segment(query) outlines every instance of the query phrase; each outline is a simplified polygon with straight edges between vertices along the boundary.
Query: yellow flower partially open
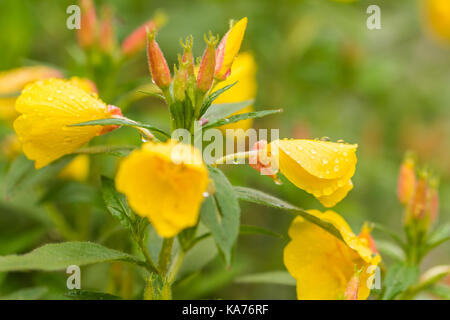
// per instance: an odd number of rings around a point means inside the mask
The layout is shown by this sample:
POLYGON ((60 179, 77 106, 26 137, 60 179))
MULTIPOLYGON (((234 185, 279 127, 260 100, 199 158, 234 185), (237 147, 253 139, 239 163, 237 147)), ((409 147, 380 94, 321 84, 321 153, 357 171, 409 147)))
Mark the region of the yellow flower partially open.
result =
MULTIPOLYGON (((250 100, 255 98, 257 89, 256 74, 256 63, 252 54, 247 52, 238 55, 233 63, 230 75, 226 80, 219 83, 214 89, 214 92, 237 81, 235 85, 220 95, 215 99, 214 103, 236 103, 250 100)), ((240 129, 247 130, 252 126, 253 120, 249 119, 220 127, 221 130, 232 129, 240 129)), ((253 111, 253 106, 248 106, 243 109, 235 113, 236 114, 247 113, 253 111)))
MULTIPOLYGON (((25 85, 35 81, 53 77, 60 77, 63 75, 58 70, 43 66, 33 66, 31 67, 24 67, 1 72, 0 73, 0 95, 5 95, 18 93, 23 89, 25 85)), ((0 97, 0 119, 12 119, 17 116, 17 112, 15 111, 14 106, 16 99, 15 97, 0 97)))
POLYGON ((216 58, 215 75, 216 79, 221 81, 226 79, 230 72, 233 63, 240 49, 241 44, 244 36, 248 20, 247 17, 244 17, 231 27, 229 31, 225 35, 222 39, 217 48, 216 53, 216 58))
POLYGON ((353 185, 350 179, 354 175, 357 159, 355 153, 358 145, 324 141, 301 139, 286 139, 284 140, 276 140, 270 144, 273 156, 277 154, 274 150, 274 146, 278 151, 278 167, 280 172, 290 181, 300 188, 313 195, 326 207, 331 207, 343 199, 353 187, 353 185))
POLYGON ((332 211, 321 212, 317 210, 309 210, 308 212, 325 222, 332 224, 339 232, 343 240, 338 239, 330 233, 310 222, 298 217, 293 221, 289 229, 290 241, 284 250, 284 263, 289 272, 297 280, 297 293, 298 299, 310 300, 315 299, 342 299, 349 283, 354 275, 356 269, 361 271, 357 296, 360 301, 368 298, 373 281, 376 267, 381 260, 380 256, 371 251, 367 243, 354 234, 344 219, 338 214, 332 211))
POLYGON ((166 238, 174 236, 184 229, 195 225, 198 219, 200 206, 204 198, 204 193, 207 189, 209 181, 207 168, 203 162, 200 151, 189 145, 179 143, 174 140, 170 140, 165 143, 156 143, 148 142, 142 145, 141 149, 134 151, 121 162, 116 178, 116 189, 125 194, 132 209, 142 217, 147 217, 154 227, 159 235, 166 238))
POLYGON ((23 151, 28 158, 35 161, 35 167, 38 169, 65 155, 73 152, 99 134, 105 132, 105 127, 99 126, 68 127, 68 125, 99 119, 110 118, 116 111, 84 90, 71 84, 67 81, 58 79, 42 80, 29 85, 23 90, 15 105, 17 111, 22 114, 14 121, 14 128, 22 145, 23 151))

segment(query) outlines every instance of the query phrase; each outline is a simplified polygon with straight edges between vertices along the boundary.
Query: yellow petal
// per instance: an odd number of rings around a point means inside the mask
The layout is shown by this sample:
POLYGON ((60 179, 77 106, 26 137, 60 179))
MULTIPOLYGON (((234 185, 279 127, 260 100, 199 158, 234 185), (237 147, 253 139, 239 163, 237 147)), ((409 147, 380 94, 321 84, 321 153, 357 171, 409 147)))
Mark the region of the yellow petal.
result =
POLYGON ((363 268, 361 275, 361 284, 358 294, 358 299, 366 299, 370 292, 368 281, 369 277, 373 276, 374 268, 367 267, 379 264, 379 256, 374 256, 369 248, 355 236, 348 225, 342 217, 333 211, 322 212, 315 210, 308 210, 309 213, 335 226, 339 231, 344 241, 340 240, 316 225, 298 217, 293 221, 289 230, 289 235, 292 239, 284 250, 284 262, 289 272, 297 281, 297 294, 299 299, 338 299, 342 297, 354 273, 355 267, 359 269, 363 268))
MULTIPOLYGON (((220 95, 214 102, 215 104, 228 103, 236 103, 250 100, 255 98, 257 89, 256 74, 256 63, 252 54, 248 52, 238 55, 232 66, 230 76, 225 80, 219 83, 214 89, 214 92, 237 81, 235 85, 220 95)), ((246 130, 252 127, 253 119, 248 119, 220 127, 221 130, 231 129, 235 130, 240 129, 246 130)), ((233 114, 247 113, 254 111, 253 106, 249 106, 233 114)))
POLYGON ((163 143, 145 143, 140 150, 133 151, 130 155, 121 162, 116 178, 116 184, 117 190, 125 194, 132 209, 141 216, 148 218, 160 236, 165 237, 173 237, 183 229, 193 226, 197 223, 200 207, 209 182, 207 169, 202 160, 200 152, 189 145, 178 143, 173 140, 163 143))
POLYGON ((339 188, 330 195, 324 196, 326 195, 317 198, 321 203, 325 207, 329 208, 334 206, 344 198, 345 198, 349 191, 353 189, 353 184, 350 179, 347 184, 342 187, 339 188))
POLYGON ((317 198, 322 198, 322 203, 326 206, 331 206, 342 200, 351 188, 349 182, 354 173, 357 159, 355 153, 357 145, 302 139, 293 139, 291 140, 278 140, 271 143, 270 146, 274 163, 278 162, 279 171, 290 181, 300 188, 313 195, 317 198), (276 149, 278 149, 278 159, 275 158, 277 154, 276 149))
POLYGON ((22 145, 25 155, 30 159, 35 161, 35 167, 38 169, 63 156, 73 152, 102 132, 102 126, 68 127, 68 125, 110 117, 107 106, 101 101, 80 88, 70 85, 66 81, 57 79, 49 79, 44 81, 39 81, 27 86, 17 100, 15 106, 17 111, 22 114, 14 121, 14 128, 22 145))
MULTIPOLYGON (((24 67, 1 72, 0 73, 0 95, 10 94, 14 94, 21 91, 25 85, 38 80, 41 80, 52 77, 61 77, 62 75, 58 70, 43 66, 35 66, 31 67, 24 67)), ((0 119, 12 120, 18 115, 14 108, 16 97, 7 97, 5 98, 0 98, 0 119)))
POLYGON ((428 29, 435 35, 443 40, 450 41, 450 1, 446 0, 423 0, 423 6, 425 14, 426 19, 428 24, 428 29))

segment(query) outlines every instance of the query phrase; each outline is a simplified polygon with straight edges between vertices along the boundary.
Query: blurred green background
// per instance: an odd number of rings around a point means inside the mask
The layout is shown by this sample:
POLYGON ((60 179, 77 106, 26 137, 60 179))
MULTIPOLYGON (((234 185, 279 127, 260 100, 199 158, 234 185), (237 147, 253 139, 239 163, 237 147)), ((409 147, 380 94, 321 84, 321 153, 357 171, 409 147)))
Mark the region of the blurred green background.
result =
MULTIPOLYGON (((210 30, 221 35, 226 32, 229 19, 247 16, 249 20, 242 50, 253 52, 258 65, 258 92, 255 109, 284 108, 282 114, 254 122, 256 128, 279 128, 281 137, 306 138, 329 137, 334 141, 341 139, 359 145, 357 170, 353 180, 355 188, 333 209, 345 218, 357 233, 365 220, 381 223, 401 232, 403 211, 396 197, 396 180, 399 167, 406 149, 416 151, 420 161, 434 170, 441 177, 440 192, 441 206, 438 224, 449 221, 450 213, 450 47, 433 39, 426 31, 419 2, 412 0, 361 1, 343 3, 327 0, 220 0, 158 1, 138 0, 118 1, 96 1, 97 6, 110 2, 116 9, 116 29, 120 40, 161 8, 169 19, 158 35, 158 41, 170 64, 174 64, 180 51, 179 38, 194 35, 194 55, 201 55, 204 47, 203 34, 210 30), (367 7, 375 3, 381 7, 382 30, 366 29, 367 7)), ((284 235, 282 239, 253 235, 240 235, 233 268, 228 271, 218 257, 205 265, 200 273, 191 276, 175 288, 175 298, 274 299, 295 299, 295 287, 268 285, 233 284, 233 278, 239 275, 274 270, 284 270, 282 259, 283 248, 287 242, 287 229, 293 217, 276 210, 242 204, 242 223, 262 226, 284 235)), ((75 31, 66 29, 66 8, 76 1, 26 0, 0 0, 0 71, 26 65, 43 64, 60 67, 68 75, 84 76, 80 67, 80 50, 77 46, 75 31)), ((10 200, 0 199, 0 254, 27 252, 43 243, 59 239, 51 233, 34 231, 45 226, 39 213, 25 212, 36 208, 29 193, 21 211, 10 200), (22 240, 17 247, 10 244, 22 240)), ((287 180, 280 186, 246 166, 224 167, 234 185, 250 186, 271 193, 307 209, 314 208, 323 209, 313 197, 295 187, 287 180)), ((21 287, 40 286, 48 287, 46 298, 60 298, 65 288, 65 273, 0 274, 0 295, 21 287)), ((125 113, 128 117, 168 127, 167 110, 158 100, 148 98, 131 105, 125 113)), ((139 80, 150 80, 144 50, 121 70, 118 86, 127 87, 139 80)), ((82 287, 88 289, 104 289, 110 266, 96 266, 83 273, 82 287)), ((449 244, 435 250, 424 262, 424 267, 449 263, 449 244)), ((101 139, 118 143, 139 143, 139 138, 132 130, 124 129, 101 139)), ((109 217, 100 204, 94 210, 92 221, 101 226, 109 217)), ((1 125, 0 135, 4 137, 13 131, 9 122, 1 125)), ((103 159, 110 166, 102 166, 101 170, 113 176, 113 160, 103 159)), ((9 164, 4 158, 1 163, 3 180, 9 164)), ((383 239, 383 235, 375 232, 375 239, 383 239)), ((205 253, 214 249, 205 245, 205 253)))

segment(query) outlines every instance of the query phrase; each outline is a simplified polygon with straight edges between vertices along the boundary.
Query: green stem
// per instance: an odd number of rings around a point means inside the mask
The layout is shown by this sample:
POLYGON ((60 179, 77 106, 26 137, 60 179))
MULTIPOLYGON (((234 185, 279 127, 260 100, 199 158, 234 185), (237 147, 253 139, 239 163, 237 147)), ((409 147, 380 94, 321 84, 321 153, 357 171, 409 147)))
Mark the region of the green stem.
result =
POLYGON ((136 243, 137 242, 140 249, 146 261, 146 266, 148 271, 152 273, 160 274, 159 270, 158 269, 153 262, 152 258, 151 257, 145 244, 144 243, 143 239, 137 239, 136 243))
POLYGON ((257 150, 254 151, 250 151, 240 152, 232 154, 227 155, 214 161, 213 166, 218 166, 216 165, 224 164, 230 161, 231 162, 238 160, 241 160, 249 158, 249 156, 253 155, 257 156, 258 152, 257 150))
POLYGON ((169 284, 172 284, 175 280, 178 273, 181 267, 185 256, 185 252, 184 251, 180 249, 177 254, 169 270, 167 280, 169 284))
POLYGON ((165 274, 168 267, 170 260, 174 239, 173 237, 171 238, 164 238, 158 261, 158 269, 162 272, 160 273, 165 274))

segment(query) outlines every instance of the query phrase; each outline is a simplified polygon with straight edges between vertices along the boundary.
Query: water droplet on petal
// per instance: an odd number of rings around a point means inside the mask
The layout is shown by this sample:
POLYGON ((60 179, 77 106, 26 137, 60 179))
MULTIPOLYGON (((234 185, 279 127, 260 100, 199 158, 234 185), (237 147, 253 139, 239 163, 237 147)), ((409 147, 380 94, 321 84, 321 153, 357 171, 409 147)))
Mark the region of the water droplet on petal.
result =
POLYGON ((329 160, 328 162, 328 159, 324 158, 323 160, 322 158, 322 162, 324 165, 328 164, 329 160))
POLYGON ((340 166, 336 165, 333 170, 336 172, 340 171, 339 170, 339 167, 340 166))
POLYGON ((314 154, 318 153, 313 149, 311 149, 311 153, 314 154))
POLYGON ((205 197, 205 198, 209 197, 210 194, 207 192, 203 192, 203 197, 205 197))

